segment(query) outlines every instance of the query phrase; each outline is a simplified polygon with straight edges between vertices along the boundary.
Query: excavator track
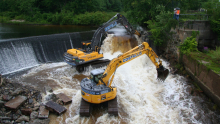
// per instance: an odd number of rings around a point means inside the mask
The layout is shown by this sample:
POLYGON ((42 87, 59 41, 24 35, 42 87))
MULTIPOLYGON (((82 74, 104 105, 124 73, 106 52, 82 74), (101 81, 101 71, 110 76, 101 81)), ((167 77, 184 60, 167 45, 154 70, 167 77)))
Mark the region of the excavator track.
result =
POLYGON ((90 107, 90 103, 86 102, 85 100, 81 99, 80 110, 80 116, 90 117, 88 116, 90 116, 90 112, 91 108, 90 107))
POLYGON ((116 116, 118 116, 118 106, 117 97, 115 97, 115 99, 108 101, 108 114, 116 116))
POLYGON ((85 68, 89 66, 91 66, 95 68, 96 68, 108 65, 110 61, 109 59, 101 59, 103 60, 98 60, 87 63, 80 65, 76 66, 76 70, 81 73, 81 72, 85 71, 85 68))

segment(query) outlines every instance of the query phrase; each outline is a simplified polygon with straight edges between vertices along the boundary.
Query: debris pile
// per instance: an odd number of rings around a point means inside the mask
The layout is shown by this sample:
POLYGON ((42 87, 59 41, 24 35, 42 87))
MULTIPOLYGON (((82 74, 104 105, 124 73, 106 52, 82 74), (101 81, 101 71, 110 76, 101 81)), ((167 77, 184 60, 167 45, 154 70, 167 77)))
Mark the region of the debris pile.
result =
POLYGON ((42 96, 40 91, 35 88, 31 86, 25 86, 19 83, 11 82, 10 80, 0 77, 0 123, 4 123, 15 124, 19 123, 24 124, 49 124, 50 120, 48 117, 49 117, 49 111, 57 113, 59 115, 65 112, 66 108, 62 106, 72 102, 72 100, 64 94, 63 93, 57 94, 58 95, 52 93, 48 98, 46 104, 42 103, 42 96))

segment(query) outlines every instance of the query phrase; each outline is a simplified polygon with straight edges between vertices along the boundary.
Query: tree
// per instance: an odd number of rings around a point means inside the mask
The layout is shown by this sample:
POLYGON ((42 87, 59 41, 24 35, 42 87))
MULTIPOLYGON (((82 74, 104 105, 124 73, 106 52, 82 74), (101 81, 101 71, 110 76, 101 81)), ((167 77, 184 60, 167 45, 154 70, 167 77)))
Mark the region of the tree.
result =
POLYGON ((159 14, 156 10, 156 6, 159 5, 165 6, 172 2, 171 0, 123 0, 124 8, 124 10, 127 14, 129 19, 133 22, 135 22, 141 25, 143 25, 145 21, 153 19, 155 19, 155 16, 159 14))

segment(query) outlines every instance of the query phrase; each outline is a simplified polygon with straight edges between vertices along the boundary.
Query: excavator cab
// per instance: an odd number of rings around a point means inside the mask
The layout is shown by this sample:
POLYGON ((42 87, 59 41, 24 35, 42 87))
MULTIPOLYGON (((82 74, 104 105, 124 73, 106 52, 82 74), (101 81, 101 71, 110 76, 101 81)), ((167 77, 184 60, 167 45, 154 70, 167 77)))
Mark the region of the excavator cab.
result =
POLYGON ((100 79, 102 76, 104 72, 104 69, 96 69, 91 71, 90 79, 96 83, 97 84, 98 84, 100 79))
POLYGON ((91 41, 85 41, 80 43, 82 43, 82 48, 84 51, 85 52, 89 49, 91 48, 91 41))

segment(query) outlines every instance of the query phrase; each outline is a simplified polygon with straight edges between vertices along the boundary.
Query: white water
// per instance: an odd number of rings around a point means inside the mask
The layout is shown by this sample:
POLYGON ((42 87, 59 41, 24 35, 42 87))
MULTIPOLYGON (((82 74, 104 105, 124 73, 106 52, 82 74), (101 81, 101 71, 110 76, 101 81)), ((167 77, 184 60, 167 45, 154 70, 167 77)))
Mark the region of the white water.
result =
POLYGON ((0 72, 3 76, 4 75, 15 72, 26 69, 31 68, 35 66, 38 66, 39 64, 36 57, 32 55, 34 55, 34 51, 32 46, 31 43, 27 43, 20 41, 16 41, 18 42, 10 42, 10 44, 0 46, 0 59, 1 57, 0 64, 0 72))
MULTIPOLYGON (((169 74, 168 78, 163 82, 158 81, 156 78, 157 75, 156 68, 150 60, 146 55, 142 55, 142 56, 131 61, 121 66, 117 69, 113 83, 113 85, 117 87, 117 94, 119 110, 119 116, 117 117, 109 116, 106 111, 101 114, 102 115, 96 118, 93 114, 90 118, 80 117, 79 114, 79 109, 81 97, 80 82, 78 79, 74 78, 74 76, 79 74, 75 69, 65 63, 60 63, 44 64, 35 68, 34 68, 22 77, 20 78, 25 78, 33 76, 41 82, 45 82, 45 85, 54 86, 54 93, 64 93, 73 99, 71 105, 64 106, 67 108, 67 112, 60 116, 56 117, 50 115, 51 120, 50 124, 59 123, 75 124, 82 123, 94 123, 98 124, 103 123, 123 123, 138 124, 142 123, 155 124, 168 124, 191 123, 202 123, 201 121, 205 122, 206 116, 204 113, 205 109, 197 106, 192 100, 194 97, 185 92, 187 84, 186 79, 183 77, 176 75, 169 74), (197 120, 195 118, 198 114, 202 117, 197 120), (39 76, 38 73, 43 73, 43 74, 39 76)), ((105 58, 111 59, 118 56, 122 52, 116 52, 111 55, 111 47, 109 43, 112 37, 108 37, 104 43, 103 50, 105 58)), ((93 67, 89 67, 86 72, 82 74, 88 76, 93 67)), ((205 114, 210 115, 207 117, 211 118, 214 113, 206 110, 205 114)), ((163 61, 164 66, 169 69, 169 63, 163 61)), ((202 100, 196 97, 198 101, 202 103, 202 100)))

